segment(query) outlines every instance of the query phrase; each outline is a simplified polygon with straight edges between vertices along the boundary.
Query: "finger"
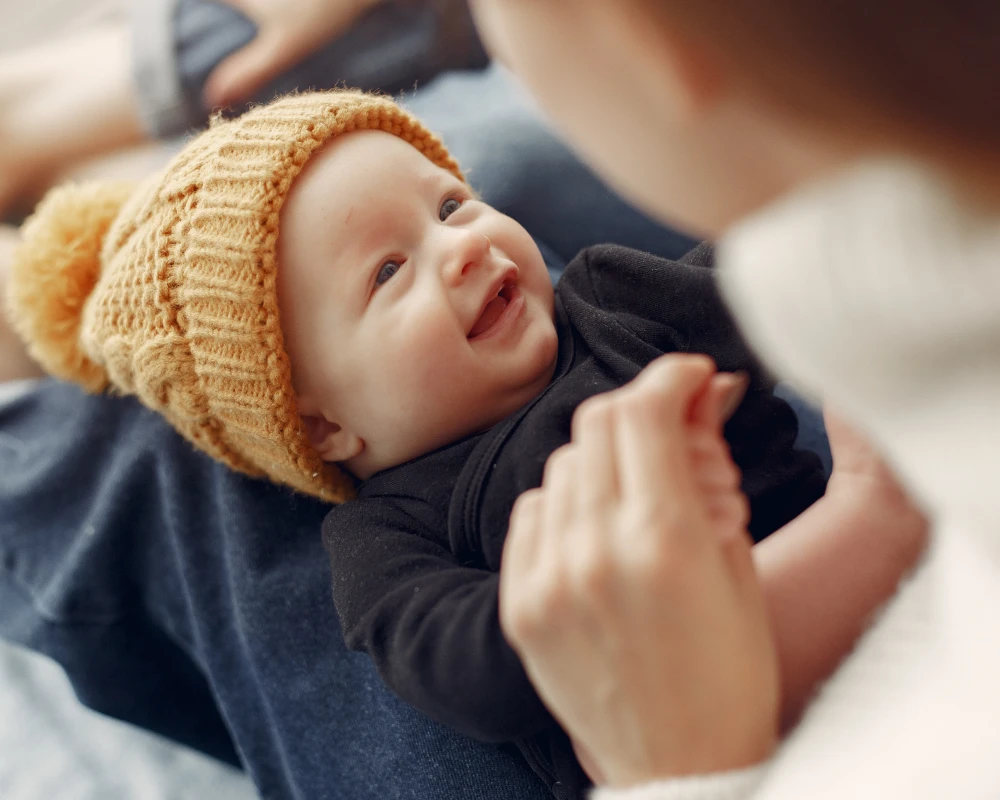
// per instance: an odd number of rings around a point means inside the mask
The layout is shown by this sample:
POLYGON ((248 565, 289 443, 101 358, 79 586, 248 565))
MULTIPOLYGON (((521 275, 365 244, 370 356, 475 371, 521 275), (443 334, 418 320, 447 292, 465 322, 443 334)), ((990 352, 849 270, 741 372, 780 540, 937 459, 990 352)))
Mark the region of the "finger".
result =
POLYGON ((687 443, 694 457, 707 458, 721 458, 725 459, 728 455, 728 444, 718 429, 701 426, 687 426, 687 443))
POLYGON ((203 103, 208 108, 224 107, 246 101, 270 81, 293 64, 295 57, 294 51, 285 48, 279 39, 261 32, 256 38, 218 64, 208 78, 203 89, 203 103))
POLYGON ((739 470, 729 461, 715 457, 703 457, 695 456, 692 460, 691 469, 693 478, 700 491, 705 492, 734 491, 740 486, 740 477, 739 470))
POLYGON ((750 383, 750 376, 744 370, 732 373, 725 373, 721 380, 724 384, 719 412, 719 420, 723 425, 734 415, 746 396, 750 383))
POLYGON ((722 539, 719 543, 732 585, 739 591, 750 589, 759 594, 759 577, 755 569, 752 552, 753 541, 748 532, 743 530, 733 532, 722 539))
POLYGON ((689 451, 687 445, 687 418, 693 398, 703 389, 714 368, 709 359, 684 356, 657 360, 629 388, 630 393, 616 410, 614 440, 621 481, 623 503, 641 509, 651 510, 648 504, 687 506, 696 488, 691 475, 689 451))
POLYGON ((702 428, 688 429, 688 446, 692 461, 692 468, 699 482, 704 475, 713 485, 721 481, 730 481, 736 486, 740 481, 740 470, 733 460, 727 443, 719 431, 712 431, 702 428))
POLYGON ((605 515, 619 500, 619 479, 613 439, 613 426, 614 404, 610 398, 602 396, 589 400, 578 409, 573 420, 573 439, 579 450, 579 478, 580 482, 576 496, 579 513, 590 515, 605 515))
POLYGON ((503 550, 499 580, 499 608, 501 624, 509 638, 512 634, 508 628, 516 629, 521 608, 518 600, 531 593, 523 589, 532 584, 534 570, 538 564, 537 554, 542 536, 540 521, 544 500, 541 490, 535 489, 524 493, 517 499, 511 513, 508 531, 503 550))
POLYGON ((543 481, 545 497, 544 508, 541 515, 541 527, 544 541, 540 544, 538 558, 542 560, 549 558, 553 559, 553 563, 558 563, 561 559, 563 540, 573 529, 575 502, 575 494, 580 483, 577 476, 578 452, 576 445, 571 444, 561 447, 552 453, 547 461, 543 481))
POLYGON ((712 520, 724 525, 717 530, 723 539, 734 533, 745 533, 749 519, 749 506, 744 495, 739 492, 728 491, 709 495, 706 499, 709 516, 712 520))
POLYGON ((705 392, 695 399, 692 410, 692 424, 713 429, 722 427, 734 413, 742 401, 749 384, 749 376, 743 372, 736 373, 719 373, 713 376, 705 392))
POLYGON ((540 489, 534 489, 523 493, 517 499, 511 512, 502 558, 502 565, 505 570, 509 562, 515 565, 517 570, 535 563, 539 539, 539 532, 544 496, 540 489))

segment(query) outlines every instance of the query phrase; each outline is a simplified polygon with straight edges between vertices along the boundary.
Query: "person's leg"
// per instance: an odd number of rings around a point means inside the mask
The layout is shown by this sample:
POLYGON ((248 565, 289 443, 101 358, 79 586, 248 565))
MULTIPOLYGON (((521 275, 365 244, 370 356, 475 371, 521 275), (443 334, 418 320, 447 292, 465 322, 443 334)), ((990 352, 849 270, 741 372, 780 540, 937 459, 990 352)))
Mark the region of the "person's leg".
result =
MULTIPOLYGON (((483 68, 488 62, 464 0, 422 0, 418 2, 383 2, 366 14, 348 31, 266 85, 251 101, 263 103, 288 92, 344 86, 393 94, 421 85, 447 70, 483 68)), ((144 0, 133 15, 134 73, 139 92, 140 113, 151 136, 173 136, 203 125, 209 114, 202 101, 203 87, 217 65, 252 40, 257 31, 253 22, 231 6, 209 0, 144 0)))
MULTIPOLYGON (((155 139, 180 135, 207 122, 208 111, 201 103, 201 89, 215 65, 255 36, 254 24, 231 7, 208 0, 145 0, 132 4, 132 22, 110 22, 40 45, 0 55, 0 218, 26 212, 43 190, 85 160, 155 139)), ((488 63, 463 0, 431 0, 420 3, 385 3, 373 10, 347 33, 282 75, 253 100, 259 102, 293 90, 341 86, 395 92, 423 83, 446 69, 481 67, 488 63)))
POLYGON ((94 708, 163 734, 246 768, 262 796, 277 798, 543 798, 544 789, 524 763, 506 749, 478 744, 430 721, 390 695, 366 657, 345 650, 330 596, 328 563, 318 533, 325 506, 287 490, 237 475, 193 450, 158 417, 130 399, 85 396, 72 387, 50 381, 0 410, 0 636, 54 658, 66 671, 82 701, 94 708))

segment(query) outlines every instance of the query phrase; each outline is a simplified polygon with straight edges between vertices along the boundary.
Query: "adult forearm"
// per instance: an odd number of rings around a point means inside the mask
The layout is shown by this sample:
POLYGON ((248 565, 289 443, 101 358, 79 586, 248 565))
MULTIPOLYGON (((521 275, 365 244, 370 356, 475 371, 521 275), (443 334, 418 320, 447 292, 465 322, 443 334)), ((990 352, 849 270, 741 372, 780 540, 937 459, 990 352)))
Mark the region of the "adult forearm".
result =
POLYGON ((782 674, 782 725, 786 728, 795 723, 820 682, 829 677, 871 621, 872 616, 895 592, 901 579, 914 566, 926 543, 927 522, 905 497, 894 498, 892 503, 876 493, 832 491, 807 511, 754 548, 755 563, 770 610, 782 674))
POLYGON ((11 326, 6 311, 6 292, 12 256, 18 241, 18 233, 10 226, 0 226, 0 382, 26 378, 40 377, 44 374, 38 365, 28 356, 26 348, 11 326))
POLYGON ((113 24, 91 29, 73 37, 5 55, 0 63, 0 213, 35 184, 47 180, 83 159, 142 141, 144 137, 139 117, 131 74, 129 28, 124 24, 113 24))

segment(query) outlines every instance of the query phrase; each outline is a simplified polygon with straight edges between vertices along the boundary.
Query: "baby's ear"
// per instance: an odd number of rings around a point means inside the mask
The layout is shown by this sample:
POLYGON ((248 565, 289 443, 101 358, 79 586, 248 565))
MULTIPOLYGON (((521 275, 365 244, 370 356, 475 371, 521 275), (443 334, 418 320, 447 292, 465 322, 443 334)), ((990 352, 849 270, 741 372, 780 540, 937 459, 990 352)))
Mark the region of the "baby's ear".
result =
POLYGON ((321 414, 313 415, 303 414, 301 417, 305 431, 312 447, 325 462, 343 462, 355 457, 362 452, 365 446, 364 441, 335 422, 329 420, 321 414))

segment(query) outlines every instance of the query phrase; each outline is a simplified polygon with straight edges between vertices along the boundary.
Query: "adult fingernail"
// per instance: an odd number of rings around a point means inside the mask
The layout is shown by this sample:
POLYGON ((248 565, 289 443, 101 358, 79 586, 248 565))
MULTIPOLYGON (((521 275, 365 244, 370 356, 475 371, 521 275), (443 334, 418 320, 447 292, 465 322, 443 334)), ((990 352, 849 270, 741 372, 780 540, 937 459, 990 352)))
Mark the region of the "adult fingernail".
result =
POLYGON ((718 382, 724 385, 721 391, 722 396, 720 408, 720 419, 722 423, 727 422, 735 412, 744 398, 749 385, 749 376, 744 370, 733 373, 725 373, 717 376, 718 382))

